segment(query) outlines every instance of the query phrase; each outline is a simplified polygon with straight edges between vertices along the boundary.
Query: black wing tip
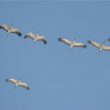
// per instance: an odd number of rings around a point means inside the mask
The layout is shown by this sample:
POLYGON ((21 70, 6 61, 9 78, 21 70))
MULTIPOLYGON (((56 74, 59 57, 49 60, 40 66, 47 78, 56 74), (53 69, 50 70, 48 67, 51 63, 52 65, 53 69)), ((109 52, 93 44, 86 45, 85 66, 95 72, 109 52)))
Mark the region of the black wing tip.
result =
POLYGON ((0 29, 4 28, 3 27, 0 23, 0 29))
POLYGON ((28 87, 25 89, 30 90, 30 87, 28 87))
POLYGON ((91 43, 91 40, 89 40, 86 42, 91 43))
POLYGON ((61 36, 59 39, 58 37, 58 41, 61 41, 62 40, 61 36))
POLYGON ((8 79, 4 79, 8 82, 10 80, 8 79))
POLYGON ((27 35, 25 35, 24 37, 26 40, 27 36, 27 35))
POLYGON ((47 44, 47 42, 48 41, 44 40, 44 44, 47 44))
POLYGON ((21 37, 22 35, 21 31, 20 33, 17 34, 21 37))
POLYGON ((0 26, 0 30, 2 28, 1 24, 0 26))
POLYGON ((85 45, 82 47, 87 48, 87 45, 85 45))

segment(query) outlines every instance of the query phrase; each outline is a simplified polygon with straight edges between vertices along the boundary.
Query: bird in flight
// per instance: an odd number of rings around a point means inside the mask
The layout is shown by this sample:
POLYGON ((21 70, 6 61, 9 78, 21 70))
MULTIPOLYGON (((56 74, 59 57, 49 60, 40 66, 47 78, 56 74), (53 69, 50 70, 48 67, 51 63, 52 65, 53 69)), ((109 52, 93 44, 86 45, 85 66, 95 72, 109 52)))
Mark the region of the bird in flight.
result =
POLYGON ((41 41, 45 44, 47 44, 47 41, 44 36, 38 35, 39 34, 34 34, 30 32, 28 33, 24 36, 25 39, 29 38, 35 41, 36 42, 37 41, 41 41))
POLYGON ((59 41, 71 47, 72 48, 76 47, 85 48, 88 46, 82 43, 73 41, 63 38, 59 37, 61 38, 58 38, 58 42, 59 41))
POLYGON ((10 78, 5 80, 10 83, 15 84, 15 87, 20 86, 28 90, 30 89, 30 88, 27 83, 25 83, 19 80, 17 80, 14 78, 10 78))
POLYGON ((2 29, 8 33, 9 34, 10 33, 14 33, 18 35, 18 36, 22 36, 22 34, 19 29, 11 27, 12 26, 6 25, 0 25, 0 29, 2 29))
POLYGON ((103 44, 98 43, 94 41, 88 40, 88 43, 97 48, 101 51, 110 51, 110 46, 107 46, 103 44))

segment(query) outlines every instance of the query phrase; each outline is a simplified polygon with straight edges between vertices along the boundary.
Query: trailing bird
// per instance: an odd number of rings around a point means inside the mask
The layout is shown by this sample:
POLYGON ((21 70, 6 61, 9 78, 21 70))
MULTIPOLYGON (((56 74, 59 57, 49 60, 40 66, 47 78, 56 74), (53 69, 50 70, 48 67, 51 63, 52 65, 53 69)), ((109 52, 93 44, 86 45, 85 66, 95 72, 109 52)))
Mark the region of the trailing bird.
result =
POLYGON ((110 46, 107 46, 103 44, 100 44, 94 41, 88 40, 88 43, 99 49, 101 51, 110 51, 110 46))
POLYGON ((71 47, 72 48, 77 47, 86 48, 88 46, 82 43, 73 41, 63 38, 58 38, 58 42, 59 41, 71 47))
POLYGON ((11 83, 16 85, 15 86, 15 87, 20 86, 28 90, 31 88, 28 86, 29 85, 19 80, 13 79, 15 78, 9 78, 11 79, 6 79, 6 81, 11 83))
POLYGON ((36 42, 37 41, 41 41, 45 44, 47 44, 47 42, 44 36, 38 35, 39 34, 34 34, 30 32, 28 33, 24 36, 25 40, 26 38, 30 38, 36 42))
POLYGON ((18 35, 18 36, 22 36, 22 34, 19 29, 15 28, 10 27, 12 26, 6 25, 0 25, 0 29, 2 29, 8 33, 9 34, 10 33, 14 33, 18 35))

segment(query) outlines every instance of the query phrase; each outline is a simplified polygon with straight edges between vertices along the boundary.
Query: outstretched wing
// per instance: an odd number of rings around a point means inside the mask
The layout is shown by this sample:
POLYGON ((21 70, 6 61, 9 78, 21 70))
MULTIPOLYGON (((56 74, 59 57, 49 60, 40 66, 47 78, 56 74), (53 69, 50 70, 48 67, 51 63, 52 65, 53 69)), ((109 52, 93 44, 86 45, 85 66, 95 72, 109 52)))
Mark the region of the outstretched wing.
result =
POLYGON ((8 31, 11 27, 7 25, 0 25, 0 29, 2 29, 6 31, 8 31))
POLYGON ((110 51, 110 46, 107 46, 103 45, 102 49, 106 51, 110 51))
POLYGON ((20 81, 18 85, 28 90, 31 88, 25 83, 21 82, 20 81))
POLYGON ((42 39, 43 43, 46 44, 47 44, 47 40, 46 39, 42 39))
POLYGON ((26 39, 27 38, 31 38, 33 41, 35 39, 34 34, 32 34, 31 32, 27 34, 23 37, 26 39))
POLYGON ((18 81, 18 80, 11 78, 13 79, 6 79, 6 81, 14 84, 17 85, 18 81))
POLYGON ((73 43, 74 45, 74 47, 78 47, 85 48, 88 46, 82 43, 81 43, 77 42, 79 43, 75 42, 73 43))
POLYGON ((72 43, 73 42, 67 39, 62 38, 58 38, 58 41, 62 42, 70 46, 72 43))
POLYGON ((88 39, 88 43, 96 47, 96 48, 100 48, 98 49, 102 48, 102 45, 96 42, 89 40, 88 39))
POLYGON ((9 32, 17 34, 18 36, 22 36, 22 33, 17 29, 11 29, 11 31, 9 32))

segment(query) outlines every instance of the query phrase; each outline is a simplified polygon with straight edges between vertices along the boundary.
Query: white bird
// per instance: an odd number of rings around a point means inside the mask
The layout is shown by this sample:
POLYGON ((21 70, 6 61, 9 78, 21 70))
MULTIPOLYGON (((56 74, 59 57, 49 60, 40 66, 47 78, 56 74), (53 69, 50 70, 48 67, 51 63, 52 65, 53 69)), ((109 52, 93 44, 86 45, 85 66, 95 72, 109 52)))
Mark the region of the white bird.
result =
POLYGON ((110 51, 110 46, 107 46, 103 44, 100 44, 94 41, 88 40, 88 43, 99 49, 101 51, 110 51))
POLYGON ((11 79, 6 79, 6 81, 11 83, 15 84, 16 88, 18 86, 20 86, 28 90, 31 88, 25 83, 19 80, 13 79, 15 78, 9 78, 11 79))
POLYGON ((30 32, 24 36, 25 40, 26 38, 30 38, 35 41, 41 41, 45 44, 47 44, 47 42, 44 36, 38 35, 39 34, 34 34, 30 32))
POLYGON ((84 48, 88 47, 84 44, 79 42, 72 41, 64 38, 58 38, 58 41, 62 42, 67 45, 71 47, 71 48, 78 47, 84 48))
POLYGON ((18 35, 18 36, 22 36, 22 34, 19 29, 15 28, 10 27, 12 26, 6 25, 0 25, 0 29, 2 29, 8 33, 9 34, 10 33, 14 33, 18 35))

